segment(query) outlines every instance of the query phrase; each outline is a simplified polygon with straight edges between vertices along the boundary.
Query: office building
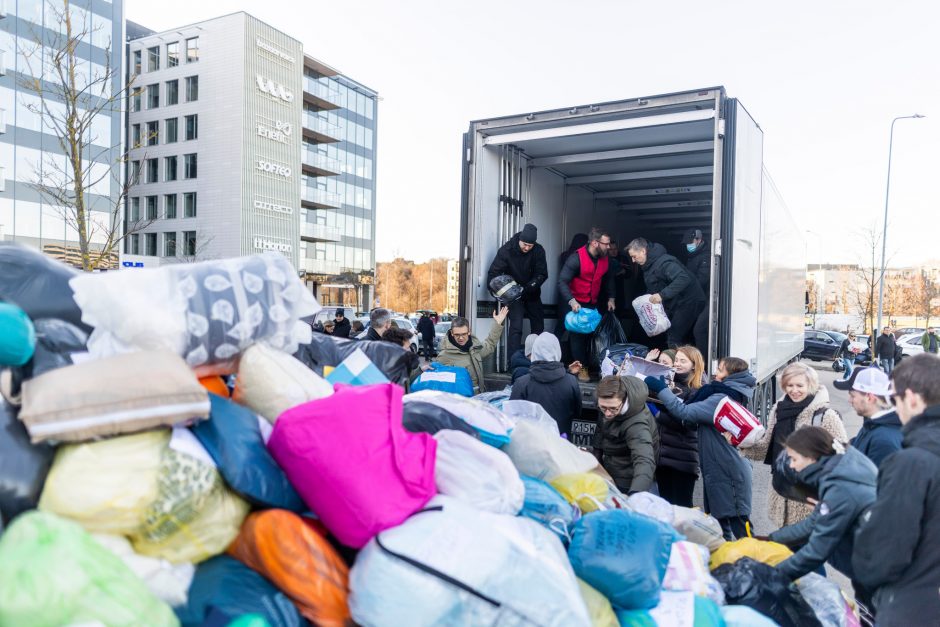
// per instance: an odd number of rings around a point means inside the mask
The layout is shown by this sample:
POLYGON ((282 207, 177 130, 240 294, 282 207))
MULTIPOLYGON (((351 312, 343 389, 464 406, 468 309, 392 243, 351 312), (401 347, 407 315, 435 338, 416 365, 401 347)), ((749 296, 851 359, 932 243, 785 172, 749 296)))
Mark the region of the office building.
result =
POLYGON ((140 229, 126 239, 123 259, 133 265, 148 266, 273 251, 287 255, 322 303, 367 307, 374 289, 374 209, 376 93, 304 53, 301 42, 245 13, 241 12, 158 33, 128 23, 128 73, 138 76, 128 102, 127 142, 131 146, 129 176, 135 183, 127 203, 126 223, 140 229))
MULTIPOLYGON (((59 175, 50 173, 50 163, 66 164, 58 139, 48 115, 44 125, 40 95, 26 84, 34 78, 44 78, 46 104, 60 113, 65 109, 52 95, 55 80, 49 67, 43 68, 42 58, 55 48, 62 48, 61 20, 64 4, 62 0, 7 0, 0 4, 0 241, 17 241, 79 266, 78 232, 69 226, 68 211, 41 194, 34 186, 40 183, 50 184, 59 175)), ((86 192, 86 201, 95 222, 107 224, 112 211, 119 210, 123 121, 120 98, 108 105, 110 94, 120 94, 124 73, 122 68, 124 20, 124 0, 71 0, 69 4, 73 31, 86 45, 78 46, 76 54, 79 60, 78 82, 105 87, 92 96, 95 106, 103 109, 92 118, 88 155, 95 180, 86 192)), ((100 250, 105 241, 105 230, 98 230, 91 236, 90 247, 100 250)), ((115 267, 117 260, 116 252, 103 266, 115 267)))
POLYGON ((458 260, 454 259, 447 260, 447 282, 446 287, 447 313, 457 313, 459 302, 459 269, 460 265, 458 260))

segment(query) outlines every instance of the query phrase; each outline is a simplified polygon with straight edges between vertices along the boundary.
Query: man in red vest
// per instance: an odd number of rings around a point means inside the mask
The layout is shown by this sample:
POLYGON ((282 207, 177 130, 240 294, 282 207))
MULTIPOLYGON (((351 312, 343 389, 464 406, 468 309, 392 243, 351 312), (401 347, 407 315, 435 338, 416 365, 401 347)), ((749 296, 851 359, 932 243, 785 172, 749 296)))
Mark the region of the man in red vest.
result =
MULTIPOLYGON (((606 284, 607 294, 612 295, 616 293, 613 273, 608 272, 609 266, 607 255, 611 240, 610 235, 601 228, 593 227, 588 236, 588 244, 580 248, 568 257, 561 271, 558 281, 558 287, 560 294, 574 312, 578 312, 582 307, 596 309, 601 287, 606 284)), ((593 334, 580 334, 569 331, 572 357, 583 366, 577 378, 583 382, 589 381, 589 349, 593 334)), ((615 298, 608 298, 607 311, 615 311, 615 298)))

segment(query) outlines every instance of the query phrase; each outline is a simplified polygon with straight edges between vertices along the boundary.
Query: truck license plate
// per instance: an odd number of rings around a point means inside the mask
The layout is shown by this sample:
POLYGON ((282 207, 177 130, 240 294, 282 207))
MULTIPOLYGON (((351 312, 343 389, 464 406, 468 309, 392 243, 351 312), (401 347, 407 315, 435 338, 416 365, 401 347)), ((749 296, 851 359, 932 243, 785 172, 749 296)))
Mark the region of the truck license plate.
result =
POLYGON ((593 443, 596 426, 596 422, 592 421, 577 420, 573 420, 571 424, 570 442, 576 446, 585 448, 589 450, 593 449, 593 443))

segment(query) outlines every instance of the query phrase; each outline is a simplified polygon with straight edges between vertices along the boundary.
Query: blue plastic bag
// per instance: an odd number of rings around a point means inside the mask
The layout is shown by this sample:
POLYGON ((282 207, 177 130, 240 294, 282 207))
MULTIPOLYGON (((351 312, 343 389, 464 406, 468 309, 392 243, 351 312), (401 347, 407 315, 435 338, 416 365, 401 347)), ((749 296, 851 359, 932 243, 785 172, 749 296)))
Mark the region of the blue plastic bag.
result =
POLYGON ((571 538, 571 528, 580 516, 580 512, 577 507, 569 503, 558 491, 545 481, 527 476, 521 475, 525 490, 525 498, 523 508, 519 515, 535 520, 560 537, 563 543, 567 546, 571 538))
POLYGON ((411 386, 411 391, 415 392, 423 390, 429 390, 446 392, 468 397, 473 397, 473 386, 471 378, 466 368, 462 367, 445 365, 434 362, 431 369, 423 373, 415 379, 411 386))
POLYGON ((572 540, 568 550, 570 560, 577 576, 606 596, 614 606, 624 609, 651 609, 659 604, 661 584, 667 569, 672 543, 681 538, 672 528, 651 518, 625 510, 597 511, 581 518, 574 526, 572 540))
POLYGON ((307 507, 267 449, 259 427, 258 417, 251 411, 229 400, 210 393, 210 420, 200 421, 190 429, 216 463, 219 471, 229 486, 253 505, 266 508, 278 508, 300 513, 307 512, 307 507))
POLYGON ((32 358, 36 343, 36 333, 32 322, 28 315, 20 308, 14 305, 6 303, 0 303, 0 366, 12 366, 16 367, 24 365, 32 358))
POLYGON ((565 317, 565 328, 569 331, 581 334, 590 334, 595 331, 602 318, 601 314, 596 310, 583 307, 576 313, 570 310, 565 317))

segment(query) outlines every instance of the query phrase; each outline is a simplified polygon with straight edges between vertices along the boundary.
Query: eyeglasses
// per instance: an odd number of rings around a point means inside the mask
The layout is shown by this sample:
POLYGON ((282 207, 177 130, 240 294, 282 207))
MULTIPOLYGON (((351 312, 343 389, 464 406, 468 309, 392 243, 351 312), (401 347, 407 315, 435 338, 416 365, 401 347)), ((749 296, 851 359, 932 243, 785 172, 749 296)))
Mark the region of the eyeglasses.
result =
POLYGON ((605 407, 598 404, 598 409, 606 416, 611 415, 615 415, 619 414, 623 407, 626 401, 615 407, 605 407))
POLYGON ((604 242, 600 240, 597 241, 598 245, 608 247, 611 245, 611 242, 604 242))
POLYGON ((451 332, 452 336, 456 339, 464 339, 469 338, 470 334, 469 332, 465 333, 456 333, 452 331, 451 332))

